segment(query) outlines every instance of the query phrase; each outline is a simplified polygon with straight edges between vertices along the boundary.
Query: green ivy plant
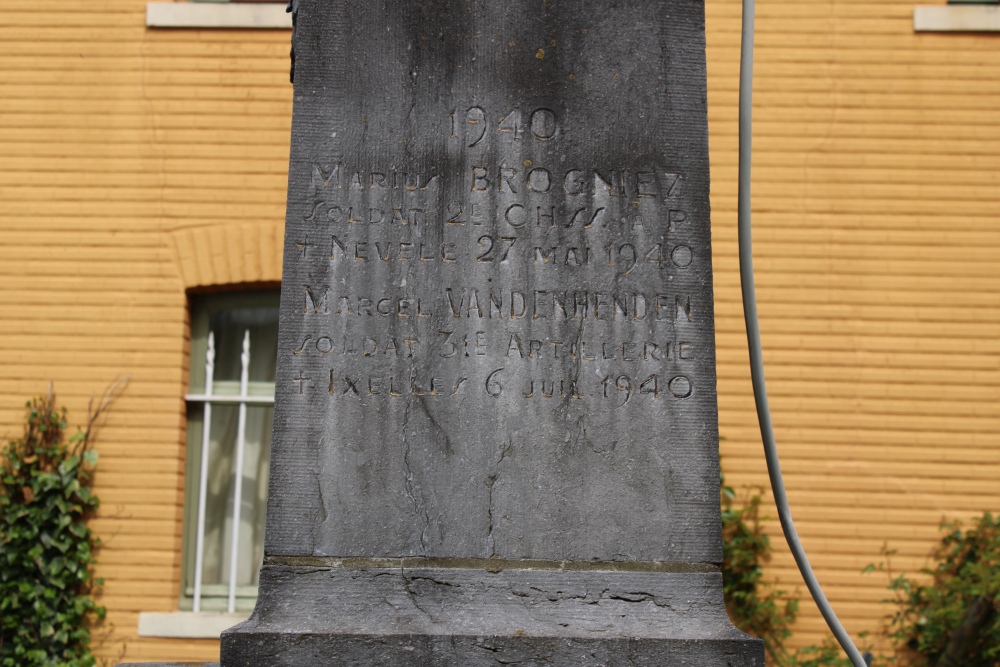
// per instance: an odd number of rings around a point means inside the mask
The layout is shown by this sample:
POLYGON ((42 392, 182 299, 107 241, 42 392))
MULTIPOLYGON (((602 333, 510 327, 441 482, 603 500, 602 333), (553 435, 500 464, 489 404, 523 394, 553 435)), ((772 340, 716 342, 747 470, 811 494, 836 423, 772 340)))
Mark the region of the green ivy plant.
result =
POLYGON ((110 387, 96 404, 92 402, 87 427, 66 438, 66 411, 57 409, 53 393, 27 402, 27 418, 22 438, 5 442, 0 449, 0 667, 92 667, 96 662, 89 649, 90 633, 88 622, 93 618, 102 619, 106 611, 91 598, 94 588, 104 583, 93 576, 94 549, 99 543, 86 523, 100 503, 91 488, 92 474, 98 459, 92 440, 98 420, 124 386, 124 381, 110 387))
MULTIPOLYGON (((895 611, 889 617, 888 635, 896 645, 907 649, 898 662, 915 667, 1000 667, 1000 517, 986 513, 974 520, 974 525, 964 531, 960 521, 945 521, 941 526, 945 534, 933 555, 935 564, 922 570, 923 578, 913 579, 904 574, 892 575, 889 565, 869 566, 865 570, 888 569, 890 577, 889 589, 897 594, 888 601, 895 605, 895 611)), ((893 552, 885 551, 887 558, 893 552)))
POLYGON ((721 500, 723 535, 723 589, 726 607, 731 619, 738 628, 763 640, 768 664, 777 667, 854 667, 831 635, 818 646, 808 646, 793 652, 786 645, 793 633, 791 628, 797 616, 799 603, 796 599, 786 597, 785 592, 768 586, 764 583, 764 565, 770 558, 772 549, 769 538, 763 530, 761 513, 762 491, 758 489, 748 491, 739 498, 734 489, 726 485, 723 477, 721 484, 721 500))
POLYGON ((762 496, 760 490, 746 492, 742 498, 738 497, 734 489, 726 485, 723 477, 721 484, 721 502, 723 533, 723 590, 726 607, 731 619, 738 628, 763 640, 770 664, 780 664, 790 656, 785 644, 792 634, 791 627, 798 613, 798 600, 784 598, 784 592, 764 586, 764 563, 770 558, 771 548, 769 537, 763 532, 761 512, 762 496))

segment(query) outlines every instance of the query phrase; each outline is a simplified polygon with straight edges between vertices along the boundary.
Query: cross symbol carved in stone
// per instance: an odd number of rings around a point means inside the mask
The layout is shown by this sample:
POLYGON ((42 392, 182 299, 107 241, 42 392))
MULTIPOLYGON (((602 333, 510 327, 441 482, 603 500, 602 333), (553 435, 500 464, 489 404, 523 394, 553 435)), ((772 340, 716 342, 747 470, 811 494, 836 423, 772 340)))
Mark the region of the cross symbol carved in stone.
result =
POLYGON ((315 247, 315 244, 308 242, 308 235, 305 235, 303 240, 295 244, 297 248, 301 248, 301 257, 305 258, 307 256, 308 248, 315 247))
POLYGON ((298 392, 300 395, 304 393, 304 383, 311 382, 311 378, 305 377, 301 370, 298 377, 292 378, 292 381, 298 383, 298 392))

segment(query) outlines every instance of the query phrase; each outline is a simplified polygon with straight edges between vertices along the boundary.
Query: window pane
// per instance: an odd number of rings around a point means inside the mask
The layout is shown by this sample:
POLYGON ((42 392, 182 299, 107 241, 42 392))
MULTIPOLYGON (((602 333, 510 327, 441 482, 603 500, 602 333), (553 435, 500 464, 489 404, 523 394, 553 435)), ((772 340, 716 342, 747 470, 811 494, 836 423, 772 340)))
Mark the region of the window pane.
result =
POLYGON ((265 394, 273 394, 276 360, 278 311, 273 308, 240 308, 213 312, 208 319, 209 330, 214 334, 216 351, 213 393, 234 395, 238 394, 241 370, 241 357, 245 332, 249 331, 251 352, 250 356, 249 377, 251 388, 257 392, 261 391, 259 383, 267 383, 269 390, 265 394))
MULTIPOLYGON (((212 411, 212 424, 210 440, 208 486, 206 509, 203 585, 228 584, 231 560, 233 509, 238 422, 238 405, 215 405, 212 411)), ((262 558, 264 524, 266 516, 266 496, 273 406, 248 406, 247 413, 240 510, 239 514, 237 586, 257 585, 258 572, 262 558)))
POLYGON ((196 584, 199 500, 203 459, 205 463, 205 501, 201 556, 200 608, 204 610, 225 610, 231 578, 234 520, 238 521, 235 553, 237 560, 234 583, 240 609, 247 609, 255 595, 262 558, 273 410, 271 403, 260 403, 260 396, 273 399, 277 341, 278 299, 276 290, 206 295, 192 300, 191 376, 188 409, 188 452, 182 608, 192 608, 196 584), (247 394, 259 402, 244 404, 245 414, 242 467, 237 471, 240 402, 236 401, 205 403, 206 358, 210 333, 214 343, 212 395, 238 397, 240 392, 244 338, 249 335, 249 353, 247 394), (240 480, 240 497, 234 507, 237 473, 240 480), (210 414, 210 427, 205 444, 205 414, 210 414))

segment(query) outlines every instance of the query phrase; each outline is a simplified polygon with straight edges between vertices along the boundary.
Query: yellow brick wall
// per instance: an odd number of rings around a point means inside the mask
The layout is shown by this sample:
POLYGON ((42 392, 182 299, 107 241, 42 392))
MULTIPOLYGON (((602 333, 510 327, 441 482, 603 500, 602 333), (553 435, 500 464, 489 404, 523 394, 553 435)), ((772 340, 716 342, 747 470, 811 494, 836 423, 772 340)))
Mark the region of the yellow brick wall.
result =
MULTIPOLYGON (((1000 127, 990 115, 1000 104, 999 35, 912 33, 912 3, 812 0, 759 3, 754 219, 760 308, 775 423, 798 527, 831 599, 851 631, 878 630, 885 578, 859 573, 886 542, 898 551, 896 568, 917 569, 933 545, 941 516, 966 516, 997 507, 1000 500, 1000 389, 1000 189, 1000 127)), ((291 105, 287 31, 145 29, 143 0, 0 0, 0 434, 17 434, 24 401, 52 381, 73 422, 83 422, 88 398, 123 373, 132 381, 100 435, 99 493, 103 508, 92 526, 106 544, 98 556, 109 620, 98 639, 100 655, 134 660, 214 658, 218 642, 136 638, 138 612, 175 610, 179 591, 187 350, 187 290, 278 279, 291 105)), ((739 2, 708 0, 710 120, 723 466, 735 485, 766 483, 747 370, 736 262, 735 199, 739 2)), ((778 537, 778 552, 769 571, 786 590, 803 590, 778 537)), ((822 638, 821 620, 805 603, 796 644, 813 643, 822 638)))
POLYGON ((288 31, 149 30, 145 26, 145 3, 140 0, 46 0, 32 3, 0 1, 0 344, 0 434, 17 433, 27 397, 43 392, 50 379, 75 424, 85 420, 87 399, 123 373, 132 381, 98 438, 101 459, 96 484, 103 505, 92 527, 103 540, 97 573, 107 581, 100 602, 108 607, 107 637, 98 638, 100 655, 136 660, 218 658, 218 642, 135 638, 139 611, 176 611, 179 588, 184 458, 184 394, 187 388, 187 289, 220 284, 279 280, 292 92, 288 82, 288 31))
MULTIPOLYGON (((1000 106, 999 34, 914 34, 912 26, 914 2, 855 0, 762 1, 758 2, 754 174, 754 243, 762 334, 774 422, 793 511, 801 537, 827 593, 849 631, 876 631, 889 609, 878 602, 888 596, 885 575, 859 575, 865 564, 879 561, 883 543, 898 551, 893 567, 911 571, 921 567, 939 535, 941 517, 965 517, 1000 508, 1000 194, 1000 126, 992 116, 1000 106)), ((710 134, 720 409, 723 467, 733 483, 767 484, 750 389, 737 270, 736 211, 739 2, 708 0, 710 134)), ((776 555, 769 572, 787 590, 805 591, 775 525, 776 555)), ((818 643, 826 629, 811 602, 805 602, 795 643, 818 643)))

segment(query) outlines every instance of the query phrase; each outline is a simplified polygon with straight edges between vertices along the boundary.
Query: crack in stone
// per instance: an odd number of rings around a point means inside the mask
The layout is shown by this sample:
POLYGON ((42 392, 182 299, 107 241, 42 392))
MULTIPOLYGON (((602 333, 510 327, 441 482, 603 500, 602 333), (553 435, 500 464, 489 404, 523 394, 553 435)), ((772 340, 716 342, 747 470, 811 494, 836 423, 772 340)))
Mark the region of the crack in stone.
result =
POLYGON ((426 575, 408 575, 404 566, 401 565, 399 571, 405 591, 410 598, 414 607, 429 618, 432 621, 438 621, 432 612, 421 605, 421 597, 419 593, 413 590, 412 585, 414 582, 423 581, 429 582, 437 586, 452 588, 461 588, 461 585, 442 580, 426 575))
POLYGON ((530 585, 523 588, 511 588, 511 594, 520 598, 530 598, 534 597, 543 598, 549 602, 560 602, 577 600, 589 605, 596 605, 605 600, 613 600, 633 604, 651 602, 658 607, 665 608, 671 608, 670 603, 664 597, 644 591, 618 591, 612 592, 610 588, 605 588, 594 597, 589 590, 582 594, 542 588, 530 585))
POLYGON ((586 604, 595 605, 599 603, 601 599, 603 599, 610 589, 605 587, 597 596, 596 598, 592 599, 585 599, 584 602, 586 604))
POLYGON ((651 593, 640 591, 627 591, 608 595, 608 599, 622 601, 632 603, 652 602, 659 607, 669 608, 670 604, 661 597, 651 593))
POLYGON ((483 643, 476 643, 471 646, 488 652, 492 655, 490 656, 497 664, 504 665, 515 665, 522 664, 524 661, 516 658, 503 659, 502 654, 505 650, 503 646, 495 646, 483 643))
MULTIPOLYGON (((577 352, 576 357, 573 363, 572 380, 573 386, 577 388, 576 391, 579 391, 579 380, 582 369, 582 344, 583 336, 584 322, 582 319, 576 332, 576 340, 577 352)), ((566 396, 563 397, 561 401, 563 409, 569 408, 572 399, 571 392, 567 392, 566 396)))
POLYGON ((487 557, 491 558, 495 556, 495 539, 493 535, 494 525, 494 501, 493 494, 494 486, 501 473, 500 467, 513 446, 511 437, 508 437, 508 441, 505 445, 501 446, 500 452, 500 456, 494 467, 494 472, 487 477, 486 483, 488 487, 488 506, 487 510, 488 518, 488 533, 487 537, 488 551, 487 557))
POLYGON ((408 578, 410 582, 417 581, 427 581, 440 586, 455 588, 461 588, 461 584, 457 584, 447 581, 440 580, 426 575, 414 575, 408 578))
POLYGON ((630 640, 626 645, 626 652, 625 656, 627 661, 629 665, 637 665, 635 653, 637 649, 636 643, 630 640))
POLYGON ((502 648, 489 645, 481 644, 475 644, 474 647, 477 648, 495 653, 502 651, 502 648))
POLYGON ((423 517, 423 526, 420 533, 420 543, 422 555, 427 555, 426 535, 430 524, 430 515, 417 498, 414 482, 414 476, 410 464, 410 439, 408 430, 411 401, 408 399, 404 413, 403 427, 403 459, 405 480, 404 489, 407 496, 412 502, 415 512, 423 517))
POLYGON ((319 500, 320 520, 320 524, 325 523, 329 516, 329 512, 325 496, 323 484, 321 483, 319 471, 318 469, 313 469, 313 474, 317 484, 319 500))
POLYGON ((324 441, 321 437, 317 450, 317 461, 312 471, 317 487, 317 494, 319 498, 319 520, 312 523, 310 533, 312 544, 312 550, 315 555, 317 549, 317 536, 320 531, 321 526, 328 520, 329 513, 324 493, 324 488, 320 476, 320 471, 319 452, 323 451, 324 445, 324 441))
POLYGON ((434 620, 429 611, 422 607, 419 601, 420 598, 418 594, 412 590, 411 585, 412 581, 407 575, 403 566, 401 564, 400 569, 400 573, 403 583, 404 589, 411 600, 415 608, 432 620, 434 620))
MULTIPOLYGON (((412 123, 414 119, 414 112, 417 105, 416 97, 414 97, 412 102, 410 108, 407 113, 407 121, 412 123)), ((416 76, 416 72, 413 72, 413 75, 416 76)))
MULTIPOLYGON (((517 597, 526 598, 530 598, 535 594, 546 599, 548 602, 558 602, 568 600, 581 600, 588 604, 594 604, 598 600, 588 600, 589 596, 589 592, 582 594, 566 593, 559 590, 553 591, 529 585, 524 589, 519 589, 511 588, 511 594, 517 597)), ((606 588, 602 593, 608 592, 606 588)))
POLYGON ((450 439, 446 430, 440 425, 432 414, 426 402, 426 396, 417 396, 418 402, 423 412, 433 427, 437 430, 439 434, 444 440, 445 452, 446 456, 452 454, 452 448, 450 439))
POLYGON ((572 450, 575 454, 579 449, 581 440, 585 443, 587 442, 586 419, 585 415, 579 415, 577 422, 577 426, 574 437, 572 450))

